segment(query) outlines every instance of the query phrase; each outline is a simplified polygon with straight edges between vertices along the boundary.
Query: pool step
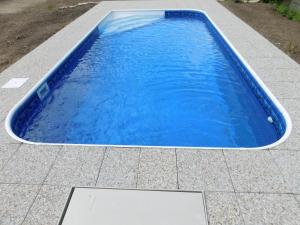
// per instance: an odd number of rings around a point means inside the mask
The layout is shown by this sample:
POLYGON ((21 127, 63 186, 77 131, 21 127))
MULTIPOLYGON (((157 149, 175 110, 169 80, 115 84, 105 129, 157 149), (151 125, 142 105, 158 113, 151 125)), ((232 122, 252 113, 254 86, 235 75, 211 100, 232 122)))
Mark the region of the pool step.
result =
POLYGON ((162 16, 152 16, 146 15, 148 16, 130 16, 119 18, 110 22, 107 23, 101 32, 101 37, 114 34, 126 31, 144 26, 151 24, 163 18, 162 16))

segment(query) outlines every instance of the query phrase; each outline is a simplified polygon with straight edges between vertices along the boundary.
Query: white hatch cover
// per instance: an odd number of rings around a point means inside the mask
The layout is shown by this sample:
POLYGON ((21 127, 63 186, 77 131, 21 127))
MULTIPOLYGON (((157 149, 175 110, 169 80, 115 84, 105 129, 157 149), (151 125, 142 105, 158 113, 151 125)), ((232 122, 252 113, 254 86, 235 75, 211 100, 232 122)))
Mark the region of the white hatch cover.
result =
POLYGON ((73 188, 59 225, 207 225, 206 215, 203 196, 201 192, 162 191, 131 190, 113 189, 87 188, 73 188))
POLYGON ((27 78, 12 78, 12 79, 7 82, 7 83, 2 86, 2 88, 19 88, 29 79, 27 78))

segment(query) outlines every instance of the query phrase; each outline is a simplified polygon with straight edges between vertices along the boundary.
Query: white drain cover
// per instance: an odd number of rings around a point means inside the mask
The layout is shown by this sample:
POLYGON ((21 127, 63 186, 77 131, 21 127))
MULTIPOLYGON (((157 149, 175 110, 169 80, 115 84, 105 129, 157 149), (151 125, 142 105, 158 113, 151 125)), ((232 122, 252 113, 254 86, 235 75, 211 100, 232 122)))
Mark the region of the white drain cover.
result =
POLYGON ((29 79, 27 78, 12 78, 12 79, 7 82, 7 83, 2 86, 2 88, 19 88, 29 79))
POLYGON ((74 188, 64 213, 59 224, 62 225, 207 225, 203 196, 200 192, 153 191, 135 190, 105 189, 89 188, 74 188))

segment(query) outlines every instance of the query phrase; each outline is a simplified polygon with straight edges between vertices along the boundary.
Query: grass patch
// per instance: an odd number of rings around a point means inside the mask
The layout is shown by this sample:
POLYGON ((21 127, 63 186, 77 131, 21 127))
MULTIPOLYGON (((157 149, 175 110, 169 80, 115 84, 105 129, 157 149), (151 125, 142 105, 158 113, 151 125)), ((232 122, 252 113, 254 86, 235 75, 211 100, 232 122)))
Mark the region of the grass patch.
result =
POLYGON ((298 44, 292 41, 289 41, 287 45, 286 44, 285 52, 290 56, 294 54, 296 54, 298 47, 299 47, 298 44))
POLYGON ((275 5, 277 11, 282 15, 288 18, 289 20, 300 21, 300 12, 290 9, 288 5, 284 3, 283 4, 283 0, 263 0, 264 3, 270 3, 275 5))
POLYGON ((51 4, 47 5, 47 9, 50 11, 53 11, 55 8, 55 6, 51 4))
POLYGON ((286 17, 291 20, 300 21, 300 12, 295 11, 290 9, 289 8, 286 4, 282 3, 278 5, 276 5, 276 10, 282 15, 286 17))

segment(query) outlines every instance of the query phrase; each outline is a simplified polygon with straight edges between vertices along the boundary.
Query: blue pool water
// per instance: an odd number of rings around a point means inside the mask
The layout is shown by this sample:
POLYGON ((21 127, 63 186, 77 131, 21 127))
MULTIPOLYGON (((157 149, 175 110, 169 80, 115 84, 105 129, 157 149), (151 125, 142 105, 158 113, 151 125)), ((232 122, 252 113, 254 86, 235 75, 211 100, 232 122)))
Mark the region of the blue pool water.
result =
POLYGON ((51 93, 24 114, 24 108, 30 104, 29 100, 14 118, 20 122, 14 129, 18 136, 26 140, 35 142, 58 143, 97 144, 165 146, 228 147, 255 147, 267 145, 277 141, 283 134, 273 123, 268 122, 268 112, 259 100, 237 65, 207 21, 203 17, 171 16, 167 18, 146 18, 132 17, 120 18, 94 32, 79 51, 68 60, 55 72, 56 80, 50 84, 51 93))

